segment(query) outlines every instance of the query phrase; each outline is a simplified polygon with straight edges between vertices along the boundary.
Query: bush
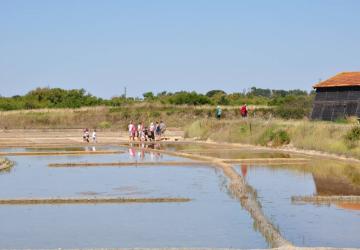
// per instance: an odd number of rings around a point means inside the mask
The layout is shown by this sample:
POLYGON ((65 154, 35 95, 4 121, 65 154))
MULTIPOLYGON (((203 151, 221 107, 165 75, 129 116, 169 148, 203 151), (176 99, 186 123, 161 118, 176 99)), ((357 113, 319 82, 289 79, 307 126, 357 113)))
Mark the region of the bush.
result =
POLYGON ((312 97, 310 96, 285 96, 287 97, 281 98, 281 101, 277 101, 269 102, 273 105, 278 105, 278 106, 275 110, 275 115, 278 117, 285 119, 301 119, 305 117, 309 117, 311 111, 312 105, 312 97))
POLYGON ((262 134, 259 140, 260 144, 266 146, 272 146, 276 147, 288 144, 290 143, 290 137, 286 131, 282 129, 277 130, 273 128, 269 128, 262 134))
POLYGON ((348 147, 352 148, 356 146, 357 143, 360 139, 360 126, 356 126, 354 127, 346 133, 345 137, 345 141, 348 147))
POLYGON ((280 146, 285 145, 290 143, 290 138, 288 134, 285 130, 279 130, 275 132, 274 132, 271 137, 272 143, 273 141, 272 146, 280 146))

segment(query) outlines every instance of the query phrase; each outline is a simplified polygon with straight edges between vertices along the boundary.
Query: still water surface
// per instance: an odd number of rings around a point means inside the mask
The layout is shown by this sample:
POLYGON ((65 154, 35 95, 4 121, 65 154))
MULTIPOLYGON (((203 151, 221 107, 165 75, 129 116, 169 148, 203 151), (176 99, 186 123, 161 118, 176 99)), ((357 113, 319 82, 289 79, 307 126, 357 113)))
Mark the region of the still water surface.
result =
MULTIPOLYGON (((273 166, 251 166, 243 165, 237 167, 238 172, 244 176, 249 184, 257 191, 258 198, 262 205, 263 210, 266 216, 277 226, 284 237, 298 246, 306 246, 356 247, 360 247, 360 210, 352 209, 346 209, 340 204, 323 205, 319 204, 293 204, 291 201, 291 196, 317 195, 322 193, 326 187, 322 185, 319 189, 318 179, 314 177, 321 174, 322 181, 326 183, 329 175, 330 179, 327 186, 332 189, 337 191, 333 194, 343 193, 341 189, 346 181, 345 176, 337 175, 330 166, 326 167, 320 165, 314 166, 302 166, 302 171, 300 167, 288 166, 290 167, 283 166, 279 167, 273 166), (337 188, 334 180, 341 183, 337 188)), ((347 185, 355 185, 348 180, 347 185)), ((330 192, 326 195, 332 195, 330 192)))
MULTIPOLYGON (((48 168, 48 163, 79 162, 160 161, 190 161, 190 160, 158 153, 147 153, 141 145, 128 148, 122 147, 99 147, 94 150, 123 150, 124 153, 107 155, 29 156, 8 157, 17 163, 10 171, 0 172, 0 198, 39 197, 106 197, 110 196, 133 197, 181 197, 193 199, 187 203, 178 203, 71 205, 0 206, 0 248, 53 248, 100 247, 211 247, 264 248, 268 247, 263 237, 254 228, 254 222, 238 202, 230 197, 227 192, 227 180, 219 169, 204 166, 118 167, 48 168)), ((264 213, 286 239, 299 246, 360 247, 360 206, 355 204, 335 203, 330 205, 298 204, 291 203, 291 196, 320 195, 360 195, 360 166, 335 161, 312 159, 309 164, 282 166, 250 165, 243 164, 234 167, 256 191, 264 213)), ((234 150, 227 148, 219 151, 215 146, 179 144, 167 144, 155 148, 201 154, 222 158, 262 157, 266 158, 279 157, 283 158, 294 157, 294 155, 245 149, 234 150)), ((72 150, 93 150, 81 148, 52 149, 61 151, 72 150)), ((12 149, 8 151, 36 151, 40 149, 12 149)))
MULTIPOLYGON (((107 247, 224 247, 247 248, 266 248, 267 244, 261 234, 253 229, 253 220, 237 201, 231 198, 226 191, 226 179, 218 169, 202 167, 102 167, 80 168, 50 168, 46 165, 51 162, 105 161, 126 160, 132 157, 130 153, 121 155, 81 156, 26 156, 8 157, 17 162, 11 171, 0 175, 0 198, 37 197, 111 196, 132 197, 181 197, 192 198, 191 202, 179 203, 68 205, 0 206, 0 248, 50 248, 107 247)), ((179 160, 179 158, 165 155, 161 155, 162 160, 179 160)), ((136 157, 140 153, 136 150, 136 157)))

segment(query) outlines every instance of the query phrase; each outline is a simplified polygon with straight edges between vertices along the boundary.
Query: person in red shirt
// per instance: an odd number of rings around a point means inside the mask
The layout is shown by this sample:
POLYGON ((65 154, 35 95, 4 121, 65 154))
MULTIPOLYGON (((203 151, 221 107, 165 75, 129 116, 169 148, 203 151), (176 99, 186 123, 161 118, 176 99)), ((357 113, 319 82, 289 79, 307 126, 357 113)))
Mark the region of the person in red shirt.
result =
POLYGON ((241 116, 244 118, 246 118, 248 114, 248 111, 247 106, 245 103, 240 109, 241 116))

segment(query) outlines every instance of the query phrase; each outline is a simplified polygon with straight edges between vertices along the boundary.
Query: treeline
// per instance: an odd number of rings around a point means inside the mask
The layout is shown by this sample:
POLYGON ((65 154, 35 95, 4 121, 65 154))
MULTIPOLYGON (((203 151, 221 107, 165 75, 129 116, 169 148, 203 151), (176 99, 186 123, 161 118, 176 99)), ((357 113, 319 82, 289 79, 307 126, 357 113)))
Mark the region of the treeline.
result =
POLYGON ((159 102, 163 104, 186 105, 240 105, 245 104, 275 106, 284 104, 295 99, 311 98, 313 94, 302 90, 275 90, 252 87, 248 92, 238 93, 232 93, 228 94, 222 90, 211 90, 205 94, 201 94, 194 92, 190 92, 182 91, 173 93, 169 92, 161 92, 155 95, 153 92, 148 92, 143 94, 144 100, 150 102, 159 102))
POLYGON ((9 110, 31 109, 54 108, 73 108, 88 107, 105 105, 108 106, 118 106, 124 103, 134 102, 134 98, 114 97, 109 100, 100 98, 92 95, 83 89, 75 89, 67 90, 59 88, 38 88, 33 90, 22 96, 17 95, 10 97, 0 97, 0 110, 6 111, 9 110))
POLYGON ((52 108, 75 108, 97 106, 112 106, 116 107, 125 104, 142 103, 140 102, 179 105, 220 105, 224 106, 231 105, 241 105, 245 103, 249 105, 259 105, 277 107, 277 112, 283 112, 285 119, 288 113, 292 116, 297 113, 296 117, 306 116, 312 104, 313 94, 300 90, 272 90, 253 87, 249 91, 240 93, 227 93, 221 90, 212 90, 204 94, 193 92, 182 91, 173 93, 164 91, 156 94, 149 92, 143 94, 143 98, 136 98, 120 96, 109 99, 104 99, 94 96, 82 89, 78 89, 66 90, 58 88, 38 88, 22 96, 4 97, 0 97, 0 110, 6 111, 9 110, 31 109, 52 108))

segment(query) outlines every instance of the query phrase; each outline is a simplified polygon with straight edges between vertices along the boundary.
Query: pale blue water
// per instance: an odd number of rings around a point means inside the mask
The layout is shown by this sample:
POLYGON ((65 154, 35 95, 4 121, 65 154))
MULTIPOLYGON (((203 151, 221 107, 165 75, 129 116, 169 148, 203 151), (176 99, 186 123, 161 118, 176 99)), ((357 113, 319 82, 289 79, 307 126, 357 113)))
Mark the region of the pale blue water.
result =
MULTIPOLYGON (((0 172, 0 198, 39 197, 85 197, 89 196, 154 197, 178 197, 191 198, 191 202, 183 203, 68 205, 0 206, 0 248, 60 248, 94 247, 223 247, 246 248, 266 248, 267 244, 262 236, 254 228, 253 220, 237 201, 232 199, 227 193, 227 180, 219 169, 202 166, 110 167, 48 168, 48 163, 77 162, 171 161, 192 161, 187 159, 156 153, 147 153, 136 147, 131 148, 119 147, 106 147, 96 150, 124 150, 124 153, 111 155, 51 156, 22 156, 8 157, 17 163, 9 172, 0 172)), ((286 166, 278 167, 241 165, 235 167, 240 174, 244 175, 249 184, 256 190, 265 214, 279 229, 284 237, 298 246, 360 247, 360 211, 343 209, 334 205, 326 206, 307 204, 298 205, 291 203, 291 195, 314 195, 317 191, 312 173, 304 171, 286 166)), ((173 145, 167 145, 168 149, 177 150, 173 145)), ((22 152, 30 149, 14 149, 22 152)))
MULTIPOLYGON (((253 166, 247 168, 246 179, 251 186, 256 189, 259 200, 266 215, 280 230, 284 237, 298 246, 318 247, 322 246, 335 247, 360 247, 360 210, 348 210, 332 205, 318 205, 308 204, 296 205, 291 203, 291 196, 302 195, 311 195, 316 194, 316 190, 314 180, 312 174, 308 172, 301 172, 284 167, 282 168, 269 168, 265 166, 253 166)), ((241 172, 241 166, 237 168, 239 173, 244 172, 244 165, 241 172)))
MULTIPOLYGON (((29 156, 9 157, 17 163, 8 174, 0 175, 0 198, 32 197, 107 196, 136 197, 180 197, 191 198, 192 202, 178 203, 71 205, 46 205, 18 206, 0 205, 0 248, 57 248, 106 247, 223 247, 246 248, 266 248, 267 244, 261 234, 253 230, 253 220, 237 201, 231 198, 226 192, 226 178, 217 169, 208 167, 130 167, 50 168, 46 166, 50 162, 93 160, 97 157, 105 157, 108 162, 113 155, 99 156, 29 156)), ((178 159, 172 156, 162 155, 162 159, 173 160, 178 159)), ((115 157, 128 160, 129 155, 126 153, 115 157)))

